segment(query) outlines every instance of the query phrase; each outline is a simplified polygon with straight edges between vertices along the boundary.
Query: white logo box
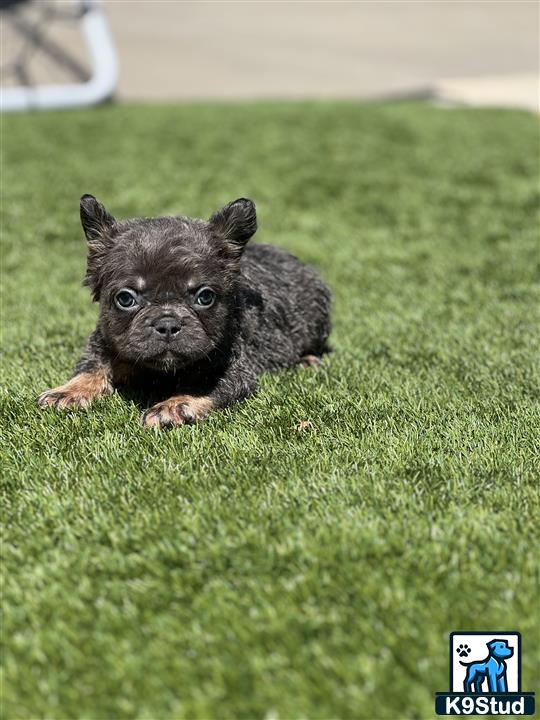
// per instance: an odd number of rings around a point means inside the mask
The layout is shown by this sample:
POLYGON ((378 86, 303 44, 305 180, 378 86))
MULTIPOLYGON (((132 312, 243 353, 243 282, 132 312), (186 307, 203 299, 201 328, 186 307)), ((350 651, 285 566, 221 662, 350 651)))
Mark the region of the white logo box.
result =
MULTIPOLYGON (((459 662, 470 663, 487 659, 489 655, 487 644, 493 640, 504 640, 513 650, 513 656, 504 660, 507 670, 507 692, 520 692, 519 664, 520 654, 520 638, 519 633, 499 633, 495 634, 467 632, 457 632, 451 634, 450 645, 450 662, 452 682, 451 692, 464 692, 463 682, 468 669, 459 662), (467 646, 471 649, 468 655, 460 657, 458 650, 459 646, 467 646)), ((489 692, 486 679, 482 686, 482 692, 489 692)))

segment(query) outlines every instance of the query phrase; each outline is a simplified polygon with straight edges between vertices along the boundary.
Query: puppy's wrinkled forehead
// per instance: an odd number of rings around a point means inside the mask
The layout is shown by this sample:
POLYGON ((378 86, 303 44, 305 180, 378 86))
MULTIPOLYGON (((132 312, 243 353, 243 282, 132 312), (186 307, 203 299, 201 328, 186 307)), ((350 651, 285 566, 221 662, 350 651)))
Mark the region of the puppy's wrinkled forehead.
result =
POLYGON ((88 245, 87 269, 84 283, 91 288, 93 299, 99 301, 103 287, 119 282, 130 287, 136 287, 144 281, 154 283, 180 283, 181 278, 194 284, 212 281, 218 288, 234 282, 233 277, 240 269, 240 261, 245 245, 257 230, 255 205, 250 199, 240 198, 229 203, 216 212, 206 221, 184 217, 141 218, 117 221, 94 196, 86 194, 81 197, 80 210, 81 221, 88 245))
POLYGON ((115 245, 111 250, 107 259, 107 273, 111 281, 135 287, 141 291, 150 289, 156 292, 177 292, 211 281, 219 281, 225 269, 221 251, 220 239, 213 236, 206 222, 180 218, 158 218, 131 221, 121 228, 121 232, 115 245))

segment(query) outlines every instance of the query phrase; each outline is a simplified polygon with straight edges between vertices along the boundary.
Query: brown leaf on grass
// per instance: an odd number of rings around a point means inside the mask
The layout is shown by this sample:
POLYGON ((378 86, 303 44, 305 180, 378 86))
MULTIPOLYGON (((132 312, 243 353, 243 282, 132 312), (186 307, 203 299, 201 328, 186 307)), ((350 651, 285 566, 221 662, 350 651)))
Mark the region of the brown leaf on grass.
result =
POLYGON ((313 426, 310 420, 302 420, 293 429, 297 432, 301 432, 312 428, 313 426))

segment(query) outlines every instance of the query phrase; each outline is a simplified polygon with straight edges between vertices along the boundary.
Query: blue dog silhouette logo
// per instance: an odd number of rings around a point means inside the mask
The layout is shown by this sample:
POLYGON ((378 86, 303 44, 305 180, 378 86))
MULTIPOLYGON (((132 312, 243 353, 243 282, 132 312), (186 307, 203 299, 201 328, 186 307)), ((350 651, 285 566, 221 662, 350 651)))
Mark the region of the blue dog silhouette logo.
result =
POLYGON ((436 713, 442 715, 530 715, 534 713, 535 700, 533 692, 521 692, 521 635, 517 632, 471 632, 450 632, 450 692, 436 692, 436 713))
MULTIPOLYGON (((465 693, 481 693, 483 683, 487 679, 489 693, 508 692, 507 673, 507 666, 505 660, 513 656, 514 649, 508 645, 508 641, 504 639, 494 639, 487 643, 488 653, 487 657, 480 661, 464 662, 460 659, 459 663, 467 668, 463 682, 463 688, 465 693)), ((458 655, 463 658, 466 646, 458 646, 458 655)))

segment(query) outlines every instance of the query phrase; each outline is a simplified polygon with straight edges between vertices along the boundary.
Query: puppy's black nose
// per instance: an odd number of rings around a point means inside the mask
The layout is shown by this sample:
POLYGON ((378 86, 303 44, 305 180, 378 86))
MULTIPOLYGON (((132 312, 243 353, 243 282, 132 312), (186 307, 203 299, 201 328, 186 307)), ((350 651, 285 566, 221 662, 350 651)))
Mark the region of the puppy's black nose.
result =
POLYGON ((177 335, 180 331, 181 325, 178 319, 170 316, 164 316, 159 318, 152 323, 153 330, 161 336, 164 340, 169 341, 177 335))

